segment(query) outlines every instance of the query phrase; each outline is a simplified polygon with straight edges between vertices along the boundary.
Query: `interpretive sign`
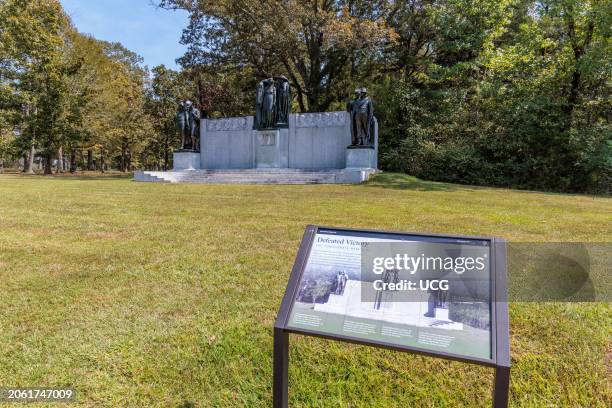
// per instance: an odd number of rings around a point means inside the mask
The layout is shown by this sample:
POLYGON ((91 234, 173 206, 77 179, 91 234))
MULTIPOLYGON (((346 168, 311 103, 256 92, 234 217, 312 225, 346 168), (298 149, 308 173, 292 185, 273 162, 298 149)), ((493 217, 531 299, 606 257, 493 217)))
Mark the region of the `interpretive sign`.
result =
POLYGON ((506 276, 505 241, 495 238, 448 236, 345 229, 309 226, 305 232, 275 325, 274 406, 287 407, 288 333, 296 333, 388 348, 495 367, 496 373, 493 402, 495 407, 507 407, 510 367, 506 276))

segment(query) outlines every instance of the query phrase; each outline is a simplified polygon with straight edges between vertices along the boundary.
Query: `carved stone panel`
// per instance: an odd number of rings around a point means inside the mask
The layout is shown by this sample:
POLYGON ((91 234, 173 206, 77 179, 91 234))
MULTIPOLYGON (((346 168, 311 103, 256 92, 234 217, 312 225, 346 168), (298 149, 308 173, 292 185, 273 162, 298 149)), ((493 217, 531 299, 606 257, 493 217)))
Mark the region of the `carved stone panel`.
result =
POLYGON ((325 112, 323 113, 302 113, 296 115, 296 127, 327 127, 344 126, 347 120, 347 114, 344 112, 325 112))
POLYGON ((212 131, 234 131, 243 130, 247 128, 247 117, 237 117, 235 118, 209 119, 207 121, 207 130, 212 131))
POLYGON ((276 132, 268 132, 262 131, 264 132, 259 133, 258 137, 259 139, 260 145, 265 146, 272 146, 276 145, 276 132))

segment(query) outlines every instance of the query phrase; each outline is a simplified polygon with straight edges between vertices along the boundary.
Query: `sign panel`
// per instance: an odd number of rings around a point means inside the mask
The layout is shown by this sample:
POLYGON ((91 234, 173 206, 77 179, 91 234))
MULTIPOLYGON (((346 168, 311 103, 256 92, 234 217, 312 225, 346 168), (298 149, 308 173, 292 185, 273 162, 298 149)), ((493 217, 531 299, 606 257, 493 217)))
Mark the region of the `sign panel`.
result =
POLYGON ((409 350, 492 365, 495 359, 494 275, 493 240, 488 238, 453 237, 350 230, 317 227, 310 236, 307 251, 298 270, 294 272, 290 306, 284 327, 289 331, 338 338, 356 342, 409 350))

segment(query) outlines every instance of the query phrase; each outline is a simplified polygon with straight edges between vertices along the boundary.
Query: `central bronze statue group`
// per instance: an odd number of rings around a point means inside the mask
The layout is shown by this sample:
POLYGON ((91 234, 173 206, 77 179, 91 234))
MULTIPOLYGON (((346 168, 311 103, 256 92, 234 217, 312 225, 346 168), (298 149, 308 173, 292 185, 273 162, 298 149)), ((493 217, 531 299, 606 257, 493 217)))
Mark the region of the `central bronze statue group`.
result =
POLYGON ((254 129, 261 130, 283 128, 288 127, 288 121, 291 103, 291 94, 289 82, 286 77, 282 75, 278 77, 270 77, 259 82, 257 86, 256 101, 256 112, 254 120, 254 129))

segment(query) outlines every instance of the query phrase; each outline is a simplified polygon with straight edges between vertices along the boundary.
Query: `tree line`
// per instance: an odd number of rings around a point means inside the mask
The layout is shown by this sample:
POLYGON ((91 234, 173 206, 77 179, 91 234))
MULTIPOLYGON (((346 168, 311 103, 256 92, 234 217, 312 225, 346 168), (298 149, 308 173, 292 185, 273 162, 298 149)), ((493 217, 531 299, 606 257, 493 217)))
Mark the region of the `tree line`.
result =
POLYGON ((383 170, 404 172, 426 179, 474 184, 560 191, 609 193, 612 182, 612 142, 610 128, 610 96, 612 4, 604 0, 405 0, 157 0, 160 8, 188 10, 190 18, 181 41, 188 46, 178 73, 162 66, 146 71, 139 57, 117 44, 109 44, 80 34, 72 27, 57 1, 0 0, 0 133, 0 157, 26 155, 34 149, 47 161, 68 153, 70 164, 81 163, 91 169, 91 154, 98 164, 111 163, 124 172, 134 168, 169 168, 171 159, 169 155, 178 142, 173 121, 179 99, 192 98, 205 117, 254 114, 253 89, 264 76, 284 74, 294 90, 293 111, 312 112, 343 109, 355 88, 366 86, 374 99, 376 115, 380 124, 380 164, 383 170))
MULTIPOLYGON (((595 0, 338 0, 160 0, 160 7, 187 9, 191 17, 182 41, 190 47, 179 63, 186 69, 207 74, 215 73, 221 83, 227 78, 243 78, 227 84, 237 95, 249 94, 256 78, 282 73, 289 78, 296 94, 294 106, 298 111, 342 110, 356 86, 367 86, 376 104, 375 111, 380 124, 380 166, 385 170, 404 172, 427 179, 474 184, 576 192, 611 192, 612 146, 610 127, 610 98, 612 2, 595 0)), ((247 106, 238 106, 233 111, 245 111, 247 106)), ((244 97, 236 97, 235 102, 245 101, 244 97)))
POLYGON ((171 167, 169 154, 178 144, 174 121, 179 99, 194 97, 187 77, 162 66, 155 67, 150 71, 144 66, 142 58, 120 44, 101 41, 77 31, 57 0, 1 0, 0 5, 0 170, 7 164, 21 158, 24 173, 33 173, 35 159, 40 163, 45 173, 84 170, 104 171, 111 168, 126 172, 138 168, 167 169, 171 167))

